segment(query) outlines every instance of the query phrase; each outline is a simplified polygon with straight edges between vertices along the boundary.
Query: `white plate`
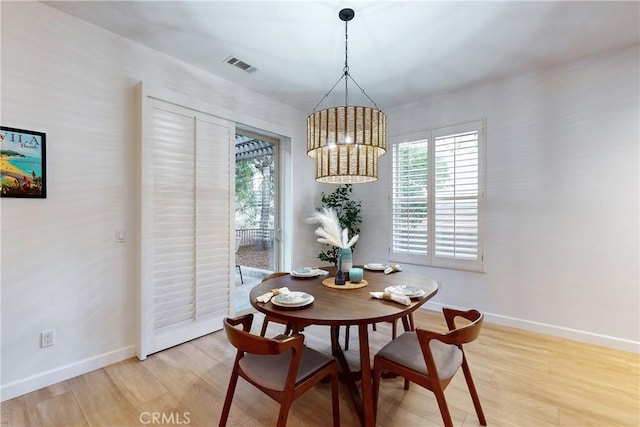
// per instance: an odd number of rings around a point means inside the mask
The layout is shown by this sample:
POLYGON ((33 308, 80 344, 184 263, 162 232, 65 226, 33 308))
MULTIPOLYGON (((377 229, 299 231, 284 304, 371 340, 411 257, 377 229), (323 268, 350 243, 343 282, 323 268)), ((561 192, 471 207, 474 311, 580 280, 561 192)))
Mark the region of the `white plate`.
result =
POLYGON ((411 298, 421 297, 425 295, 425 291, 420 288, 408 285, 396 285, 385 288, 385 292, 397 293, 402 294, 411 298))
POLYGON ((275 305, 283 307, 300 307, 305 306, 311 304, 314 300, 313 296, 305 292, 301 292, 291 291, 291 292, 279 294, 275 296, 270 301, 275 305))
POLYGON ((295 277, 314 277, 319 275, 320 274, 318 270, 317 269, 313 269, 306 267, 302 267, 304 268, 299 268, 291 271, 290 274, 295 277))
POLYGON ((388 266, 388 264, 376 263, 368 263, 370 264, 365 264, 364 267, 365 269, 377 271, 381 271, 385 270, 388 266))

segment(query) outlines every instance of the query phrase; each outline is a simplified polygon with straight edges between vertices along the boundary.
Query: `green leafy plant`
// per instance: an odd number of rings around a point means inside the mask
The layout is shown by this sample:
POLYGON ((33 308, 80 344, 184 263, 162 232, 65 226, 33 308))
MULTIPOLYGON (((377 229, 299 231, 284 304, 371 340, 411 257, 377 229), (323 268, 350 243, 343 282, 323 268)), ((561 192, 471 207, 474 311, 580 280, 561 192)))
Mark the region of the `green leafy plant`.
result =
MULTIPOLYGON (((351 184, 341 184, 332 193, 328 194, 322 193, 321 202, 321 207, 334 209, 339 219, 340 227, 349 229, 349 235, 355 235, 360 233, 360 225, 362 221, 361 210, 361 201, 357 200, 352 200, 352 193, 353 189, 351 184)), ((338 248, 327 244, 327 249, 318 254, 318 259, 335 265, 337 264, 338 248)), ((352 251, 355 249, 356 243, 351 246, 352 251)))

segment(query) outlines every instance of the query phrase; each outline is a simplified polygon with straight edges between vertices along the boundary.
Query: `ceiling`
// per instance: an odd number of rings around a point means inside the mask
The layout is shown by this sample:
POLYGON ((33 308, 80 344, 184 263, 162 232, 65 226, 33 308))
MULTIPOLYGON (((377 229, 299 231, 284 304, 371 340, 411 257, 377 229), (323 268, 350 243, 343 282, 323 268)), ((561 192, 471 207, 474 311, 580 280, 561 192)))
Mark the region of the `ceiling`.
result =
MULTIPOLYGON (((345 25, 338 17, 339 10, 347 6, 355 10, 355 17, 348 26, 349 73, 382 110, 428 97, 534 69, 551 66, 608 50, 638 45, 640 38, 640 3, 635 1, 623 2, 531 2, 321 1, 284 1, 278 2, 218 1, 179 2, 160 1, 54 1, 46 4, 241 85, 310 113, 343 74, 345 25), (224 61, 232 56, 256 68, 256 72, 248 73, 224 61)), ((343 81, 319 107, 320 109, 344 103, 345 94, 343 81)), ((354 84, 349 84, 349 104, 371 106, 354 84)))

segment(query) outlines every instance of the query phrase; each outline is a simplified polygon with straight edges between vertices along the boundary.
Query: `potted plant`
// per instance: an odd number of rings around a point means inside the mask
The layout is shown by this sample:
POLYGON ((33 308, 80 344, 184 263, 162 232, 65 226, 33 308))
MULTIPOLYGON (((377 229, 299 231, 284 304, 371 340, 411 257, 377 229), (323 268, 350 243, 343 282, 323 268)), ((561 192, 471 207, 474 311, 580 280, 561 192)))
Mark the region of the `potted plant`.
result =
MULTIPOLYGON (((321 208, 329 209, 333 209, 336 213, 341 229, 347 229, 353 235, 359 235, 360 231, 360 225, 362 221, 361 210, 361 201, 357 200, 352 200, 352 184, 341 184, 332 193, 328 194, 322 193, 321 202, 321 208)), ((327 244, 328 248, 318 254, 318 260, 336 265, 338 260, 339 247, 327 244)), ((353 243, 350 248, 354 250, 356 243, 353 243)))

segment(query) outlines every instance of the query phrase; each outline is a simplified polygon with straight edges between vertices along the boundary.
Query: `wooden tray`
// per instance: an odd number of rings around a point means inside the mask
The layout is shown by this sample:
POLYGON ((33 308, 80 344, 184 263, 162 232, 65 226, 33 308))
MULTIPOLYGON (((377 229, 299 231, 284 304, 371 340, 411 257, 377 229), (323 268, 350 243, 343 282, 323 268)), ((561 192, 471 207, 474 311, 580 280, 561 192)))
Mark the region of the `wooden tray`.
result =
POLYGON ((341 289, 356 289, 364 287, 368 285, 368 282, 364 279, 357 283, 353 283, 347 280, 344 285, 335 285, 335 277, 331 277, 323 280, 322 284, 330 288, 341 289))

